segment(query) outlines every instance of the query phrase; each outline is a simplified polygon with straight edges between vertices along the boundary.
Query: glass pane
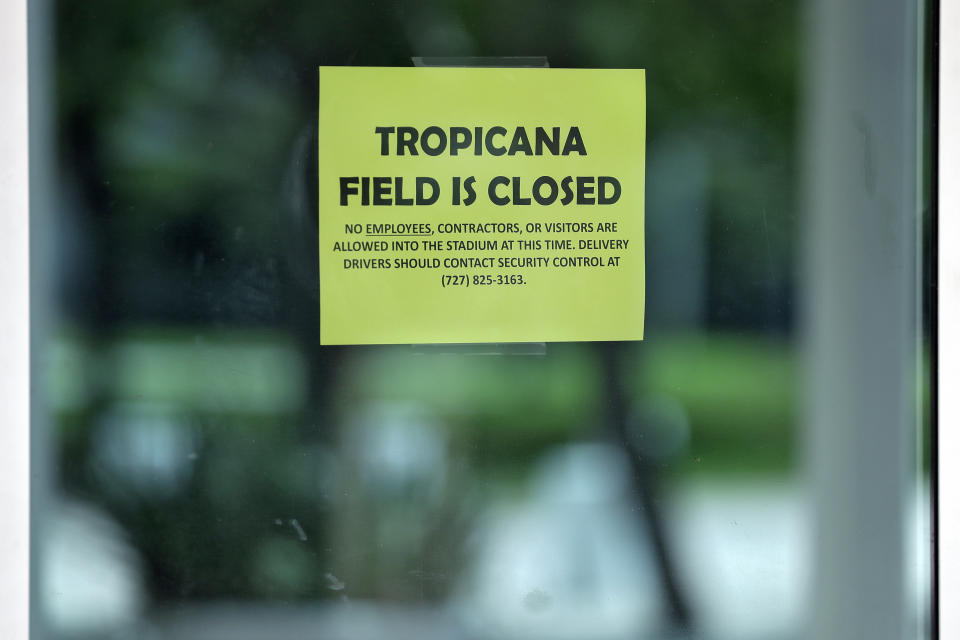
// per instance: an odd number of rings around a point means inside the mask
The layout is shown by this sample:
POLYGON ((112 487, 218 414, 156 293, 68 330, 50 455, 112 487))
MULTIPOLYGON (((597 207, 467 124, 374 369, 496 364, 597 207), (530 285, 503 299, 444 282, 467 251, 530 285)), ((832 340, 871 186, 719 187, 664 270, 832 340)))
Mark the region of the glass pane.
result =
POLYGON ((34 634, 52 638, 491 638, 544 639, 845 637, 929 637, 929 626, 929 135, 929 16, 906 1, 860 2, 506 2, 498 1, 331 3, 265 0, 205 3, 32 1, 34 439, 34 634), (316 67, 436 65, 435 56, 565 68, 647 69, 646 338, 643 342, 479 346, 472 349, 416 346, 325 347, 318 340, 316 67))

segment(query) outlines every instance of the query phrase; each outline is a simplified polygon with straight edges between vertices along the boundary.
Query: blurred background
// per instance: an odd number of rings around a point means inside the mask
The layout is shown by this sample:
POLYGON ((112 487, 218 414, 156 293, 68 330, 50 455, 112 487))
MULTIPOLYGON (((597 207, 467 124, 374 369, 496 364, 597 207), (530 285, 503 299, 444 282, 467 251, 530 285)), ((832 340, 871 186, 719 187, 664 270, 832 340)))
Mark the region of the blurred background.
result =
POLYGON ((40 0, 31 3, 33 120, 34 636, 46 638, 371 638, 557 639, 837 637, 842 616, 882 621, 871 590, 890 589, 901 628, 884 637, 927 637, 929 618, 929 132, 930 16, 913 2, 844 3, 756 0, 697 2, 314 1, 40 0), (320 347, 318 337, 315 127, 317 65, 411 66, 413 56, 544 56, 551 67, 647 68, 647 326, 643 343, 551 344, 531 355, 385 347, 320 347), (832 133, 830 96, 841 95, 851 76, 865 111, 839 109, 854 143, 832 133), (888 93, 886 79, 859 73, 856 60, 905 71, 888 93), (872 209, 873 197, 889 218, 830 216, 831 210, 872 209), (847 147, 864 154, 834 168, 847 147), (854 181, 866 200, 846 196, 854 181))

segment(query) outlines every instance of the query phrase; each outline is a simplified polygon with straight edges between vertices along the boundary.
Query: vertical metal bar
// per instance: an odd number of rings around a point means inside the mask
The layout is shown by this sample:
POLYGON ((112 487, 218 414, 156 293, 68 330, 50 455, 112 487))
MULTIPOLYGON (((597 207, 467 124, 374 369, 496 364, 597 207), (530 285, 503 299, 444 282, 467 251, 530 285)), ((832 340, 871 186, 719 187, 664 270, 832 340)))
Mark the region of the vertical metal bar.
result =
POLYGON ((902 0, 813 0, 807 24, 808 59, 805 156, 806 169, 805 306, 807 472, 814 505, 815 539, 810 637, 826 640, 906 638, 911 627, 907 589, 905 529, 916 423, 914 377, 918 363, 915 314, 917 231, 917 21, 918 3, 902 0))

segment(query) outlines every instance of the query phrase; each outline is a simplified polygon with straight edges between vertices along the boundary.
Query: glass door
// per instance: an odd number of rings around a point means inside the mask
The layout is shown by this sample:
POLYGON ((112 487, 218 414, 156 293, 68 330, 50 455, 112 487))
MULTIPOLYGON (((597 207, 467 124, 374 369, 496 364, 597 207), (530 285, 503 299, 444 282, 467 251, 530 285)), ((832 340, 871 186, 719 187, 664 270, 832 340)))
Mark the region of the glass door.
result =
POLYGON ((531 638, 930 638, 931 133, 931 13, 923 3, 812 0, 683 2, 275 2, 91 2, 31 1, 33 326, 33 634, 41 638, 531 638), (318 67, 532 66, 547 69, 645 69, 646 81, 645 324, 643 341, 473 345, 321 346, 318 257, 318 67))

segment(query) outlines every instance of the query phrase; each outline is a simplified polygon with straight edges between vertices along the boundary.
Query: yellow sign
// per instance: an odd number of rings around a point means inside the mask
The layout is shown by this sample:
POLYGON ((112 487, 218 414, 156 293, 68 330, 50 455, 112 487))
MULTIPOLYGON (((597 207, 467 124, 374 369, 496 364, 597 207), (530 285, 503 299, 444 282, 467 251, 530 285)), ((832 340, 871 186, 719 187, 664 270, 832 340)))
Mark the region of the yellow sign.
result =
POLYGON ((644 203, 645 71, 514 68, 393 68, 321 67, 319 73, 319 231, 320 333, 321 344, 462 343, 637 340, 644 336, 644 203))

